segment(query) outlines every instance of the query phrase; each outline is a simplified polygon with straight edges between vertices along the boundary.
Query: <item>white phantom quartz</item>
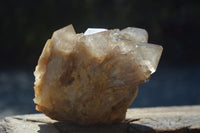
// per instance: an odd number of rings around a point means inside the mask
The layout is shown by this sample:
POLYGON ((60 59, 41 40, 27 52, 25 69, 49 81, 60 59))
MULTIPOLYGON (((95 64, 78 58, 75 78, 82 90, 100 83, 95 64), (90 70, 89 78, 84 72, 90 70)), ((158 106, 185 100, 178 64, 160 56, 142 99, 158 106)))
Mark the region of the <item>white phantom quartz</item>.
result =
POLYGON ((117 29, 111 30, 94 28, 90 28, 84 33, 76 34, 72 24, 54 32, 52 38, 47 41, 39 60, 34 73, 35 77, 35 87, 34 85, 35 95, 34 102, 37 104, 36 109, 42 112, 53 119, 64 121, 68 121, 82 125, 105 124, 109 124, 124 121, 127 109, 136 97, 138 89, 138 86, 145 82, 149 79, 151 74, 155 72, 163 49, 162 46, 148 43, 148 34, 144 29, 129 27, 122 30, 117 29))

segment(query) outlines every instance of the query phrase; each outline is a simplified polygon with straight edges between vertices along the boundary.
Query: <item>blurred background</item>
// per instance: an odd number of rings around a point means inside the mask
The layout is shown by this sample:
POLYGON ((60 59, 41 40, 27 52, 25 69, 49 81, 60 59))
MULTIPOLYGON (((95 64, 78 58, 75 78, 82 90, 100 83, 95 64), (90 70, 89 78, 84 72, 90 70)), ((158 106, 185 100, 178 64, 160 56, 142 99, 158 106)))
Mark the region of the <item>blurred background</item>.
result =
POLYGON ((6 0, 0 2, 0 88, 0 119, 6 116, 19 114, 36 113, 34 104, 32 100, 34 96, 33 86, 34 82, 33 72, 46 41, 51 36, 54 31, 67 25, 72 24, 77 32, 83 32, 89 27, 107 28, 109 29, 116 28, 137 27, 146 29, 149 34, 149 42, 162 45, 164 49, 157 72, 152 75, 150 82, 141 85, 136 99, 130 107, 149 107, 164 106, 187 105, 195 105, 200 104, 200 68, 200 54, 199 50, 200 28, 200 1, 196 0, 120 0, 43 0, 19 0, 6 0))

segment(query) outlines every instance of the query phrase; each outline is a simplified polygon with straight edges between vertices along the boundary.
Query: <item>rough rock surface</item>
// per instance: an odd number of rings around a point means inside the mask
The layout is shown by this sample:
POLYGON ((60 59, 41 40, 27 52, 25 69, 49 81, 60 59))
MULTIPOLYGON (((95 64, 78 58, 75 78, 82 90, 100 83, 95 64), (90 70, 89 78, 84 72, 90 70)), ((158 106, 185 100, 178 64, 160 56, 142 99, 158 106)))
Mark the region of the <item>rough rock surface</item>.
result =
POLYGON ((84 126, 80 126, 76 124, 72 124, 65 122, 59 122, 51 119, 47 117, 43 114, 38 114, 24 115, 8 117, 0 121, 0 132, 3 133, 95 133, 152 133, 200 133, 200 106, 182 106, 180 107, 168 107, 150 108, 146 108, 128 109, 126 119, 126 121, 118 124, 106 125, 84 126))
POLYGON ((37 104, 36 109, 42 112, 53 119, 64 121, 69 121, 83 125, 99 124, 104 123, 108 124, 123 121, 125 118, 126 111, 136 96, 137 94, 138 86, 150 78, 150 75, 156 70, 162 51, 162 47, 157 45, 147 44, 147 40, 148 36, 146 31, 138 28, 127 28, 122 30, 88 29, 85 33, 77 34, 75 32, 72 25, 70 25, 54 32, 52 38, 48 40, 39 59, 35 72, 35 84, 34 88, 35 92, 35 97, 34 102, 37 104))

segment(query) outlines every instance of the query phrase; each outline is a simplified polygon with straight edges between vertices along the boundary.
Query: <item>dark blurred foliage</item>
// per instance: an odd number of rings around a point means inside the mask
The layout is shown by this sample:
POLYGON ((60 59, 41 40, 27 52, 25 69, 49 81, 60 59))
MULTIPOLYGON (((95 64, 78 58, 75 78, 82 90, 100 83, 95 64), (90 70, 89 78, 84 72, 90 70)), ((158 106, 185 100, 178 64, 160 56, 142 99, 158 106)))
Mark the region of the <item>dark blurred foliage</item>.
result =
POLYGON ((161 65, 166 65, 170 64, 179 65, 187 65, 199 63, 199 57, 200 15, 200 1, 188 0, 187 1, 181 0, 70 0, 72 1, 64 0, 2 0, 0 3, 0 40, 1 44, 0 53, 1 67, 28 66, 32 67, 36 65, 40 54, 47 39, 51 37, 52 32, 69 24, 73 24, 77 32, 84 32, 89 27, 117 28, 121 29, 130 26, 143 28, 147 30, 149 34, 149 42, 162 45, 164 49, 161 61, 161 65))

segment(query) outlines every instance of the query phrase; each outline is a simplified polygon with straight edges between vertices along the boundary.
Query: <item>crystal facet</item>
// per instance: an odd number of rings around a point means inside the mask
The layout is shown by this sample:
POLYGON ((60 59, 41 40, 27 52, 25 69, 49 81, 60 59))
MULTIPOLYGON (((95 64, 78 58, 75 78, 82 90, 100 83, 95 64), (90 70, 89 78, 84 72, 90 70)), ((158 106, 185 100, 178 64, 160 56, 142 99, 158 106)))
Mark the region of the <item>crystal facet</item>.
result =
POLYGON ((107 31, 107 29, 97 28, 88 28, 84 33, 84 35, 89 35, 100 32, 107 31))
POLYGON ((50 117, 57 120, 66 120, 83 125, 102 124, 108 124, 123 121, 125 117, 126 111, 132 102, 136 97, 139 85, 145 82, 156 69, 162 52, 162 46, 147 43, 148 35, 146 31, 142 29, 130 27, 122 30, 114 29, 115 30, 97 29, 89 29, 84 33, 76 34, 72 25, 70 25, 54 32, 52 38, 47 41, 39 60, 34 73, 35 77, 35 87, 34 85, 35 95, 34 102, 37 104, 36 109, 50 117))

